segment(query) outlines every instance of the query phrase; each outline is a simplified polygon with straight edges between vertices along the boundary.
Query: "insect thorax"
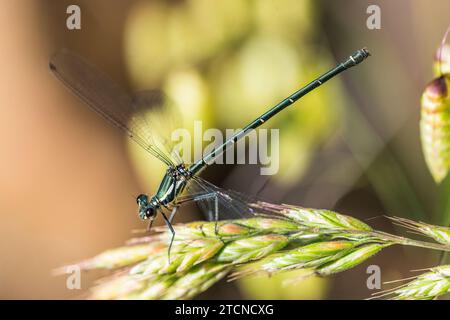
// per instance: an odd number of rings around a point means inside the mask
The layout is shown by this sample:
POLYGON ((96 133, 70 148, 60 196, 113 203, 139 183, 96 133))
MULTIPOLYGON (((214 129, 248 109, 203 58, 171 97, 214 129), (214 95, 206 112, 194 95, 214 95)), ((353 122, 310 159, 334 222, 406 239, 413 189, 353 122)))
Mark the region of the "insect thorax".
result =
POLYGON ((169 167, 167 171, 168 174, 172 176, 176 179, 182 179, 184 178, 186 180, 190 178, 191 176, 191 174, 187 168, 185 164, 180 164, 178 165, 169 167))

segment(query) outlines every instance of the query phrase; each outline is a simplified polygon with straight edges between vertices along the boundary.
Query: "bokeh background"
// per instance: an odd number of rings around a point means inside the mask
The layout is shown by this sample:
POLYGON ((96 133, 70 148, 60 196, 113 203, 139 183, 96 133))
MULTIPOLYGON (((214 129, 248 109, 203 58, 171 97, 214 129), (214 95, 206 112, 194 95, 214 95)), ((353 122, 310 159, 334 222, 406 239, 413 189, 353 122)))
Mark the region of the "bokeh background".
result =
MULTIPOLYGON (((152 193, 163 173, 162 167, 127 142, 119 132, 89 110, 57 81, 48 70, 49 56, 59 48, 67 48, 83 56, 130 92, 151 88, 161 88, 179 107, 178 112, 187 128, 196 119, 204 121, 204 127, 239 128, 282 98, 361 47, 367 46, 373 55, 369 60, 328 83, 273 119, 265 127, 280 128, 280 172, 269 179, 259 175, 258 165, 215 165, 204 172, 204 177, 221 186, 260 196, 269 201, 332 209, 364 219, 376 227, 391 232, 398 232, 379 215, 389 214, 442 224, 450 221, 450 181, 437 188, 428 172, 420 146, 419 131, 420 97, 425 84, 432 79, 433 56, 449 23, 450 2, 446 1, 405 0, 391 1, 234 0, 110 1, 105 0, 75 1, 0 1, 0 298, 78 298, 83 292, 65 289, 66 278, 52 276, 51 271, 56 267, 92 256, 105 249, 119 245, 132 236, 130 231, 146 226, 137 217, 134 197, 141 192, 152 193), (71 4, 80 5, 82 29, 71 31, 66 28, 66 7, 71 4), (369 30, 366 26, 367 8, 372 3, 381 7, 381 30, 369 30)), ((234 283, 220 283, 203 294, 200 298, 349 299, 367 298, 371 293, 366 286, 366 265, 378 264, 384 281, 410 276, 409 270, 428 267, 438 262, 438 255, 425 250, 392 247, 360 266, 328 279, 313 278, 293 286, 282 286, 280 278, 253 278, 234 283)), ((179 222, 202 218, 196 208, 176 217, 179 222)), ((85 274, 81 286, 86 289, 97 275, 85 274)))

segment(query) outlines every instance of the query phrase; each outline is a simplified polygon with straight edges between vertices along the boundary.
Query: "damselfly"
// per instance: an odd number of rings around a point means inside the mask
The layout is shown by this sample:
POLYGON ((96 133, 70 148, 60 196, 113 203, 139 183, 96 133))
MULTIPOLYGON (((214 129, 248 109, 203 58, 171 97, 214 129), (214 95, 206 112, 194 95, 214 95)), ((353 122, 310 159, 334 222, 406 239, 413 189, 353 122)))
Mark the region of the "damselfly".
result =
POLYGON ((141 112, 139 104, 124 93, 105 75, 75 55, 64 50, 59 52, 52 57, 50 63, 50 70, 68 87, 94 110, 124 132, 141 147, 167 165, 167 170, 154 196, 150 197, 142 193, 136 199, 139 209, 140 218, 150 220, 149 229, 157 214, 160 213, 172 234, 169 247, 169 256, 175 233, 172 221, 180 205, 187 202, 197 202, 206 214, 209 220, 219 220, 219 216, 228 217, 235 215, 241 216, 254 213, 252 207, 239 193, 229 190, 224 190, 199 177, 199 173, 230 147, 245 136, 252 130, 256 129, 279 112, 292 104, 306 94, 345 70, 358 64, 370 55, 366 48, 357 51, 344 61, 277 104, 209 153, 205 155, 198 161, 190 165, 185 164, 177 154, 155 143, 155 133, 151 131, 150 120, 141 112))

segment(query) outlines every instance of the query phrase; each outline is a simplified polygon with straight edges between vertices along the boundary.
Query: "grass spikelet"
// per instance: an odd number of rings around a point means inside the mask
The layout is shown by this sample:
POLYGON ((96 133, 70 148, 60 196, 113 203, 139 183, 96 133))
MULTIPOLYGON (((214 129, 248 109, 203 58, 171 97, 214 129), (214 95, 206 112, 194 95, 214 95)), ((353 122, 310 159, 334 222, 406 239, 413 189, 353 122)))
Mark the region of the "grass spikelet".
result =
POLYGON ((301 226, 312 228, 340 230, 372 231, 372 228, 359 220, 352 217, 334 212, 329 210, 325 210, 305 208, 287 205, 277 205, 266 203, 259 203, 258 206, 263 208, 272 210, 279 214, 280 214, 291 219, 301 226))
POLYGON ((422 222, 418 222, 408 219, 396 217, 389 218, 394 221, 398 224, 408 229, 422 234, 433 239, 437 242, 446 245, 450 246, 450 228, 439 226, 428 224, 422 222))
POLYGON ((102 253, 88 260, 81 262, 80 265, 83 269, 113 269, 129 265, 147 259, 148 256, 151 256, 160 252, 165 252, 167 248, 165 244, 161 243, 148 243, 146 244, 141 244, 121 247, 105 251, 102 253))
MULTIPOLYGON (((396 244, 423 247, 438 250, 450 250, 450 246, 445 246, 444 240, 440 244, 424 242, 392 235, 374 230, 366 224, 354 218, 327 210, 307 209, 293 206, 258 203, 255 207, 259 207, 264 214, 253 218, 213 222, 197 222, 175 225, 176 235, 170 261, 168 260, 167 249, 170 233, 164 228, 156 228, 156 234, 133 239, 126 246, 107 251, 79 264, 85 269, 117 268, 116 274, 90 290, 92 299, 189 299, 202 292, 218 281, 228 276, 230 280, 259 273, 271 274, 300 269, 307 270, 306 274, 315 274, 321 276, 329 276, 352 268, 365 261, 386 247, 396 244), (273 216, 268 216, 266 212, 272 212, 273 216)), ((436 239, 443 239, 443 228, 410 221, 405 219, 395 218, 395 222, 418 230, 436 239)))
POLYGON ((448 79, 444 76, 440 76, 427 85, 421 99, 421 114, 420 127, 422 147, 427 165, 436 183, 440 184, 447 175, 450 167, 450 154, 449 150, 450 142, 449 119, 450 107, 450 100, 448 94, 448 79))
POLYGON ((349 253, 322 267, 318 268, 316 273, 322 276, 327 276, 350 269, 356 266, 371 257, 377 253, 382 249, 387 246, 392 245, 389 243, 383 244, 375 243, 371 243, 359 247, 353 250, 349 253))
POLYGON ((390 299, 401 300, 430 300, 435 299, 450 292, 450 265, 445 265, 433 268, 432 268, 427 272, 418 276, 413 280, 401 286, 388 290, 380 292, 374 295, 374 298, 389 297, 390 299))

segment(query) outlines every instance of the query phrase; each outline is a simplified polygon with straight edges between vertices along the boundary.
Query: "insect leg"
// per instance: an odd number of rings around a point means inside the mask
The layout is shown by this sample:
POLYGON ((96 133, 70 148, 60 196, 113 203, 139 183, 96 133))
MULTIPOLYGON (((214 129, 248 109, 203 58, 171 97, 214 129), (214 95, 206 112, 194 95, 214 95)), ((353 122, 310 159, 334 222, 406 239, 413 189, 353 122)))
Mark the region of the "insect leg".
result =
MULTIPOLYGON (((172 211, 168 220, 170 224, 171 224, 174 217, 178 209, 178 206, 180 206, 176 204, 176 200, 175 200, 173 206, 174 204, 172 211)), ((174 180, 173 187, 172 195, 172 199, 175 199, 176 196, 176 180, 174 180)), ((167 206, 166 208, 168 209, 167 206)))
POLYGON ((212 192, 210 193, 201 193, 193 195, 183 196, 178 197, 175 203, 175 204, 179 206, 180 205, 191 201, 195 202, 207 199, 212 198, 214 193, 212 192))
POLYGON ((174 239, 175 235, 175 231, 172 225, 167 217, 161 209, 161 214, 163 218, 164 219, 167 226, 172 234, 168 250, 168 261, 170 265, 170 254, 174 239))
POLYGON ((169 220, 170 223, 172 223, 172 221, 177 211, 179 206, 177 205, 175 205, 172 210, 171 214, 168 220, 169 220))
POLYGON ((197 202, 205 200, 214 198, 214 208, 213 208, 207 212, 209 221, 210 220, 211 222, 213 219, 217 222, 219 217, 218 202, 218 197, 217 192, 211 192, 207 193, 201 193, 194 195, 185 196, 183 197, 179 197, 175 203, 178 206, 187 202, 197 202))
POLYGON ((147 232, 149 232, 151 230, 152 226, 153 223, 155 219, 154 220, 154 216, 152 217, 151 218, 147 227, 147 232))
POLYGON ((218 232, 218 220, 219 220, 218 197, 217 193, 215 191, 214 196, 214 211, 215 229, 215 233, 217 236, 218 232))

